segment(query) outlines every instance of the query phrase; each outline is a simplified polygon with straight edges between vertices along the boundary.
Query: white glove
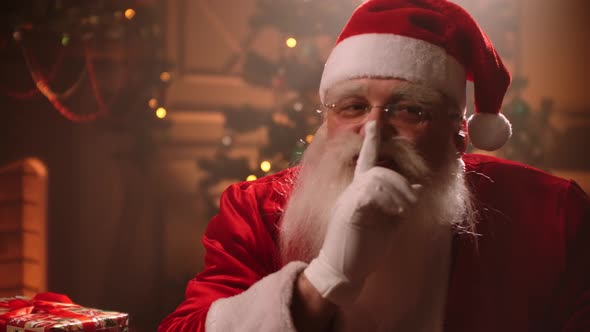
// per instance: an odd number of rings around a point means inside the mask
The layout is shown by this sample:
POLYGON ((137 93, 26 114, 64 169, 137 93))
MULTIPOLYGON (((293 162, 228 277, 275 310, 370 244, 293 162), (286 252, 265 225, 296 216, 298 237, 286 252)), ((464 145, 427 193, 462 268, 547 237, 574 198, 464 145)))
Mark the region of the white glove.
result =
POLYGON ((304 271, 306 277, 323 297, 338 305, 344 305, 353 302, 359 294, 368 275, 376 269, 391 246, 392 236, 400 215, 410 205, 417 201, 416 190, 421 189, 419 185, 410 185, 406 179, 398 173, 386 168, 375 166, 377 160, 380 140, 375 120, 365 124, 365 138, 358 158, 353 180, 337 199, 323 245, 319 254, 304 271))

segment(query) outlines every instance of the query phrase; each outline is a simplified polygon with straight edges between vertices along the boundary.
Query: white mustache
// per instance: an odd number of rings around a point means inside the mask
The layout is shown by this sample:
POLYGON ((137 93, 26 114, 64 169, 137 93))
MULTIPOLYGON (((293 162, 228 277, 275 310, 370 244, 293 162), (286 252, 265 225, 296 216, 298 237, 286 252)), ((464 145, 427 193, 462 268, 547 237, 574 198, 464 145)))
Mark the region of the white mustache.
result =
MULTIPOLYGON (((376 166, 380 166, 392 169, 408 179, 409 181, 417 183, 423 183, 428 181, 431 176, 431 171, 425 160, 415 148, 413 144, 402 138, 396 137, 380 143, 378 159, 376 166)), ((352 165, 354 166, 358 157, 362 143, 362 138, 359 134, 346 138, 353 147, 351 151, 353 152, 352 165)))

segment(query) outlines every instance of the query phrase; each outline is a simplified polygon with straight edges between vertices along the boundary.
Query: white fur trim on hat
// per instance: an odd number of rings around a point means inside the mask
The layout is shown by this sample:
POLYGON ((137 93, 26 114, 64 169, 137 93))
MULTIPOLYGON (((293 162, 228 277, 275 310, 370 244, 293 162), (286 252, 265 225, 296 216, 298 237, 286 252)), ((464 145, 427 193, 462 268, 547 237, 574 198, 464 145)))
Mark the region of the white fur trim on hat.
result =
POLYGON ((496 150, 502 147, 509 139, 512 133, 511 125, 507 118, 503 114, 481 113, 476 113, 468 118, 468 132, 469 138, 473 146, 479 149, 490 151, 496 150))
POLYGON ((443 48, 422 40, 399 35, 379 33, 371 33, 352 36, 340 41, 333 49, 325 65, 320 85, 320 98, 324 104, 327 90, 338 82, 354 78, 369 77, 398 78, 426 85, 443 92, 455 100, 462 110, 465 106, 466 86, 466 75, 464 67, 454 58, 446 53, 443 48))

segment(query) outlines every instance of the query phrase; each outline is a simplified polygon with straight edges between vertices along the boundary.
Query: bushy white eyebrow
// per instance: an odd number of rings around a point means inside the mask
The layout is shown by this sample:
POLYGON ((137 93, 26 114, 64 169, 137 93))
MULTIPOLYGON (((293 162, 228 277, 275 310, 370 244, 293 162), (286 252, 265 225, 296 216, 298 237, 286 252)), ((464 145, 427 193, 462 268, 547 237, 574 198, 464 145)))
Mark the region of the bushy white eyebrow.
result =
POLYGON ((416 103, 421 105, 428 106, 441 105, 445 103, 445 99, 443 94, 433 89, 425 87, 420 85, 406 83, 396 87, 391 91, 390 95, 392 99, 399 100, 404 100, 416 103))
MULTIPOLYGON (((447 96, 442 92, 424 85, 410 82, 402 82, 392 88, 388 96, 387 103, 404 101, 412 103, 424 108, 433 110, 437 109, 449 114, 456 114, 460 117, 464 116, 465 110, 460 109, 454 100, 447 96)), ((347 98, 358 97, 365 97, 368 92, 368 86, 365 82, 357 80, 340 82, 326 92, 326 102, 322 106, 330 105, 347 98)))
MULTIPOLYGON (((393 87, 391 92, 389 94, 389 99, 394 100, 406 100, 426 105, 439 104, 444 101, 444 95, 436 90, 421 85, 405 82, 393 87)), ((365 96, 367 93, 368 87, 366 83, 355 81, 345 81, 336 85, 327 91, 326 96, 326 105, 348 97, 359 96, 365 96)))
POLYGON ((331 88, 326 92, 326 104, 329 104, 333 102, 349 96, 366 95, 368 88, 366 84, 360 82, 354 81, 347 81, 338 84, 331 88))

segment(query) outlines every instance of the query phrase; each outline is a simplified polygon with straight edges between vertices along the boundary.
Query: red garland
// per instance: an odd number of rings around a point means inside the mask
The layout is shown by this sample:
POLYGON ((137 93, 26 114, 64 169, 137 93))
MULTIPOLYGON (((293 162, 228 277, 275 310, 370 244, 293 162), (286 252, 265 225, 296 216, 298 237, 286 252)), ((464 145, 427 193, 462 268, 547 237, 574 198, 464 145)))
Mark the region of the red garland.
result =
POLYGON ((99 111, 96 116, 103 115, 108 115, 109 112, 100 93, 100 91, 96 79, 96 75, 94 69, 94 65, 91 59, 91 54, 89 49, 86 44, 84 48, 85 54, 86 68, 89 74, 92 89, 99 111))
POLYGON ((84 122, 85 123, 95 121, 97 118, 109 115, 110 113, 101 95, 97 81, 93 63, 91 59, 91 53, 88 46, 84 46, 86 71, 88 72, 92 89, 98 108, 97 112, 86 114, 77 114, 70 111, 68 107, 61 103, 56 93, 52 91, 48 83, 48 78, 44 76, 42 72, 35 68, 32 62, 27 55, 25 48, 23 46, 23 54, 28 65, 32 77, 38 89, 50 102, 59 113, 70 121, 80 123, 84 122))
MULTIPOLYGON (((0 90, 6 95, 13 98, 22 100, 26 99, 30 99, 40 93, 40 92, 37 88, 33 88, 29 90, 23 92, 10 90, 10 89, 0 85, 0 90)), ((52 67, 48 76, 47 81, 50 82, 54 80, 58 71, 61 67, 63 60, 65 56, 65 52, 66 48, 63 47, 56 61, 52 67)))

